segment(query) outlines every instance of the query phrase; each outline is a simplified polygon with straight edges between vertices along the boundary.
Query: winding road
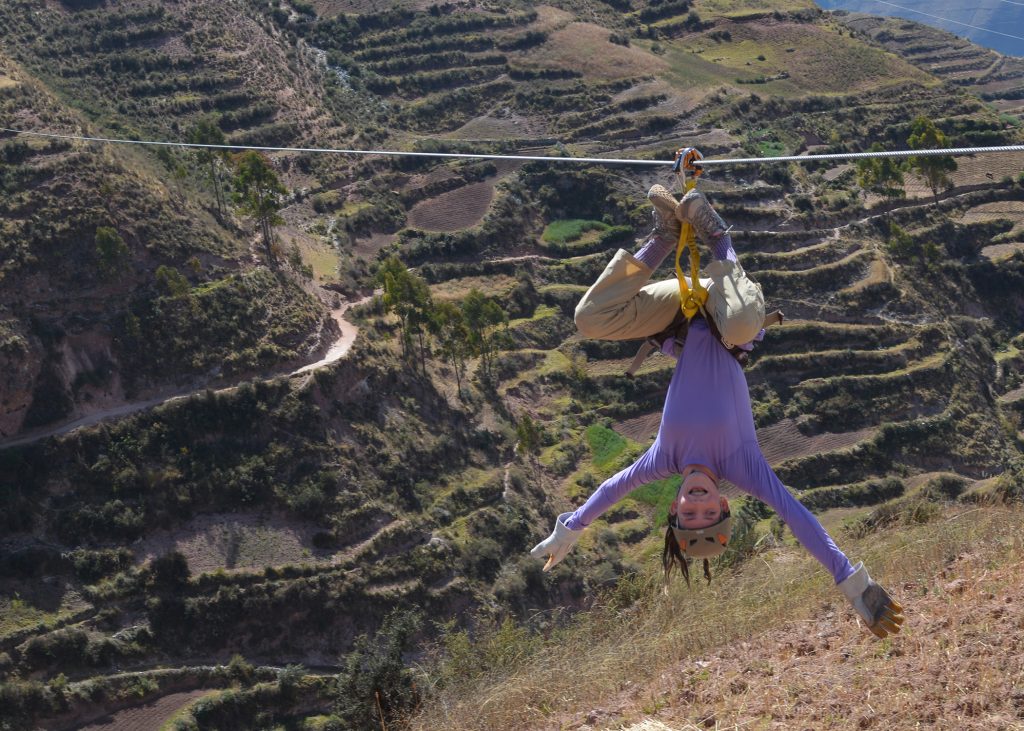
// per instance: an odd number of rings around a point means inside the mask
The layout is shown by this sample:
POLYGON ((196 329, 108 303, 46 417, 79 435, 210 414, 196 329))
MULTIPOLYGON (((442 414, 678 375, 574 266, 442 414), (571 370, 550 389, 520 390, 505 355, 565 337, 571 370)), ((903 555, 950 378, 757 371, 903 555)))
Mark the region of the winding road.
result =
MULTIPOLYGON (((53 436, 63 435, 82 427, 94 425, 103 421, 122 417, 163 404, 182 399, 186 399, 207 391, 207 387, 200 387, 163 393, 149 398, 125 403, 99 410, 68 422, 31 431, 20 435, 16 438, 0 442, 0 450, 23 445, 53 436)), ((370 301, 374 295, 370 295, 354 302, 345 302, 331 312, 331 316, 339 326, 341 335, 328 349, 324 355, 314 362, 302 366, 290 372, 276 375, 273 377, 301 375, 329 365, 345 356, 354 343, 359 331, 357 326, 344 319, 345 313, 352 307, 361 305, 370 301)), ((237 387, 237 383, 213 390, 216 393, 227 392, 237 387)))

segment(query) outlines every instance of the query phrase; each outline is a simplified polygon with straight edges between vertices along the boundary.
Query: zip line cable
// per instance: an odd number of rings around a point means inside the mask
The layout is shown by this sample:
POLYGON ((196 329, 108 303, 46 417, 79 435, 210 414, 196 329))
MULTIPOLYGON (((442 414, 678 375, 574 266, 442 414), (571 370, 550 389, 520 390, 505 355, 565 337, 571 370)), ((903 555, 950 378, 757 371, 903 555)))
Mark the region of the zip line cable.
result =
MULTIPOLYGON (((953 24, 1018 40, 1024 41, 1024 36, 1015 35, 965 23, 935 15, 925 12, 893 3, 886 0, 868 0, 871 2, 878 3, 896 8, 908 12, 916 13, 934 19, 953 24)), ((1014 4, 1024 4, 1024 3, 1011 3, 1014 4)))
MULTIPOLYGON (((458 153, 375 150, 228 145, 124 139, 37 132, 0 127, 0 132, 38 137, 102 143, 209 149, 232 151, 248 150, 276 152, 327 153, 333 154, 395 156, 472 159, 497 159, 504 160, 637 165, 650 166, 675 165, 674 160, 655 160, 579 157, 510 155, 476 153, 458 153)), ((842 153, 770 157, 702 159, 700 165, 705 166, 862 159, 937 156, 959 156, 981 154, 1024 152, 1024 145, 1001 146, 842 153)))

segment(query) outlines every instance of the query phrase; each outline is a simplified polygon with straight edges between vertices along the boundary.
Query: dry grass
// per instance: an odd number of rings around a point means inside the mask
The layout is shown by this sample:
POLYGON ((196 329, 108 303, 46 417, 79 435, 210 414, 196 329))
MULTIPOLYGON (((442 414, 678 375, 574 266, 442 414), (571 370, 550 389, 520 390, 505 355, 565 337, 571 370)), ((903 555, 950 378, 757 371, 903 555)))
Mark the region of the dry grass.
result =
POLYGON ((788 12, 809 9, 817 9, 816 5, 809 0, 699 0, 694 6, 702 16, 707 15, 715 16, 744 15, 748 14, 753 10, 758 10, 788 12))
POLYGON ((892 283, 893 279, 893 272, 887 263, 883 259, 877 258, 872 260, 866 276, 841 290, 840 293, 855 293, 871 286, 883 283, 892 283))
POLYGON ((175 531, 155 531, 135 548, 136 559, 142 563, 172 550, 179 550, 187 559, 191 570, 195 574, 223 569, 234 570, 255 569, 292 563, 314 563, 331 561, 333 552, 314 549, 311 536, 318 530, 313 524, 304 524, 276 515, 259 516, 251 513, 222 513, 197 516, 175 531))
POLYGON ((318 238, 295 228, 289 226, 281 228, 279 235, 286 248, 290 248, 293 244, 298 247, 303 263, 312 267, 316 281, 322 283, 337 281, 340 258, 336 249, 318 238))
POLYGON ((553 631, 538 649, 503 669, 441 691, 412 722, 413 729, 619 729, 625 724, 665 720, 675 730, 700 724, 705 728, 918 728, 918 723, 937 728, 1023 728, 1018 709, 1024 666, 1020 629, 1024 624, 1024 583, 1020 572, 1024 551, 1024 517, 1020 508, 955 508, 935 523, 878 535, 863 541, 839 540, 851 556, 864 559, 874 574, 906 607, 908 620, 902 635, 879 642, 861 627, 819 566, 798 548, 778 548, 744 565, 737 574, 719 576, 710 587, 696 584, 690 592, 679 581, 664 598, 653 575, 630 608, 607 598, 561 631, 553 631))
POLYGON ((62 582, 44 583, 11 580, 0 583, 0 637, 5 637, 16 632, 45 623, 52 625, 72 617, 91 606, 71 584, 62 582))
POLYGON ((993 261, 1001 261, 1007 259, 1024 250, 1024 243, 1011 243, 1009 244, 999 244, 985 247, 980 251, 981 255, 986 257, 993 261))
POLYGON ((715 28, 730 30, 732 42, 720 44, 706 38, 687 45, 686 50, 696 52, 702 59, 718 66, 730 83, 737 78, 773 77, 785 71, 790 77, 750 87, 752 91, 791 96, 804 96, 809 88, 818 93, 847 93, 851 91, 872 89, 909 80, 927 86, 936 82, 921 71, 893 54, 871 47, 819 25, 773 22, 769 23, 727 23, 715 28))
POLYGON ((430 289, 432 297, 442 300, 461 300, 473 289, 477 289, 490 297, 502 297, 506 295, 516 286, 517 280, 512 276, 501 274, 463 277, 431 285, 430 289))
POLYGON ((609 30, 598 25, 577 22, 568 25, 552 33, 547 42, 529 55, 529 66, 545 68, 567 68, 581 71, 588 79, 611 79, 658 74, 664 72, 668 65, 666 61, 633 45, 625 47, 609 42, 609 30))

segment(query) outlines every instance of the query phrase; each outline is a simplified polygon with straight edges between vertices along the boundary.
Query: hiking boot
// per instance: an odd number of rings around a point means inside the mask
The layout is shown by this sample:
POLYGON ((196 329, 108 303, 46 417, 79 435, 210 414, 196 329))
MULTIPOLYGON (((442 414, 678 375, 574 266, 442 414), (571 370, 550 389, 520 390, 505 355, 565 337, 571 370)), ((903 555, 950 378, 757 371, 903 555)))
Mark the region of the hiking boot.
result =
POLYGON ((656 237, 665 241, 677 242, 680 236, 681 223, 676 218, 677 201, 667 189, 659 184, 654 184, 647 193, 648 198, 654 206, 653 220, 654 224, 651 236, 656 237))
POLYGON ((722 218, 715 211, 702 193, 692 189, 683 198, 675 209, 675 215, 678 220, 690 222, 698 239, 706 245, 710 245, 728 230, 722 218))

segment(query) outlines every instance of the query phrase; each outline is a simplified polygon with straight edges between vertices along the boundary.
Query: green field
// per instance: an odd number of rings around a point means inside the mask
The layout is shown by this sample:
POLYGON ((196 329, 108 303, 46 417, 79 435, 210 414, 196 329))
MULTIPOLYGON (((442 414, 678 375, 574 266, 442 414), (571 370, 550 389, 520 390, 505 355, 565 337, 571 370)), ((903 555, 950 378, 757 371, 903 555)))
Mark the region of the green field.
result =
POLYGON ((581 241, 585 234, 592 232, 600 233, 609 229, 609 225, 599 221, 580 219, 554 220, 546 226, 542 236, 542 240, 549 243, 563 244, 581 241))

